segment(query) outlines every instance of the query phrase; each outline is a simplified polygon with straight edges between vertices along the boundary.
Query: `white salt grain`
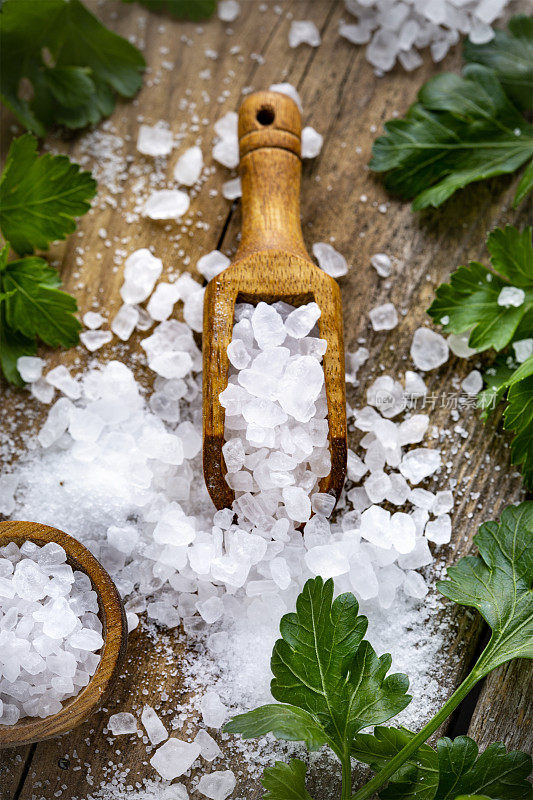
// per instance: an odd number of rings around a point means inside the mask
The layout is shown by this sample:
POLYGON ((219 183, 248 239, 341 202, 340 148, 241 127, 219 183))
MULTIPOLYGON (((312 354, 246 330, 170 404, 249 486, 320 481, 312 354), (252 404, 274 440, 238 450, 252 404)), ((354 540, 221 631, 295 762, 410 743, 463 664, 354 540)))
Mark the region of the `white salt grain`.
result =
POLYGON ((179 158, 174 169, 174 178, 179 183, 186 186, 193 186, 199 180, 203 166, 203 157, 200 147, 194 146, 186 150, 179 158))
POLYGON ((113 339, 111 331, 90 330, 80 333, 80 339, 83 344, 90 352, 94 352, 110 342, 113 339))
POLYGON ((381 253, 377 253, 371 257, 370 262, 372 266, 380 277, 389 277, 392 271, 392 264, 390 258, 385 254, 381 253))
POLYGON ((157 745, 164 741, 168 738, 168 732, 154 709, 150 705, 145 705, 141 715, 141 721, 144 727, 152 745, 157 745))
POLYGON ((171 781, 175 778, 181 776, 191 767, 195 760, 199 757, 201 749, 197 743, 189 743, 176 738, 170 738, 165 744, 161 745, 150 760, 150 763, 163 779, 171 781))
POLYGON ((137 141, 137 148, 140 153, 152 156, 166 156, 171 152, 173 145, 173 137, 172 132, 161 125, 150 126, 146 125, 141 125, 139 129, 137 141))
POLYGON ((234 773, 230 770, 214 772, 202 776, 198 784, 197 789, 199 793, 212 800, 226 800, 232 793, 236 785, 236 779, 234 773))
POLYGON ((217 8, 217 14, 220 20, 227 22, 232 22, 237 19, 241 11, 239 3, 235 0, 219 0, 217 8))
POLYGON ((416 330, 413 337, 410 353, 416 367, 424 371, 435 369, 443 364, 448 360, 449 354, 448 344, 444 338, 439 334, 426 327, 421 327, 416 330))
POLYGON ((345 257, 332 247, 329 243, 320 242, 314 244, 312 248, 313 253, 318 262, 319 266, 329 275, 334 278, 342 277, 348 273, 348 266, 345 257))
POLYGON ((295 48, 302 44, 307 44, 313 47, 316 47, 320 45, 321 39, 318 29, 315 23, 311 21, 302 21, 292 20, 289 32, 289 45, 291 48, 295 48))
POLYGON ((227 711, 226 706, 222 703, 218 694, 212 690, 204 694, 200 702, 200 709, 203 721, 207 727, 216 728, 221 728, 227 717, 227 711))
POLYGON ((144 215, 155 220, 164 220, 179 219, 186 213, 189 208, 190 202, 189 196, 184 192, 180 190, 162 189, 162 190, 153 190, 144 206, 144 215))
POLYGON ((372 326, 375 331, 390 330, 397 326, 398 322, 398 318, 396 310, 392 303, 388 303, 378 306, 377 306, 370 311, 369 315, 372 326))
POLYGON ((42 372, 45 362, 43 359, 37 357, 27 356, 22 356, 17 359, 17 369, 22 380, 26 383, 31 383, 35 382, 41 378, 42 372))
POLYGON ((317 157, 321 151, 323 144, 323 136, 310 126, 306 126, 302 129, 301 138, 301 158, 312 159, 317 157))
POLYGON ((213 250, 200 258, 196 265, 199 272, 209 281, 229 266, 230 262, 229 258, 218 250, 213 250))

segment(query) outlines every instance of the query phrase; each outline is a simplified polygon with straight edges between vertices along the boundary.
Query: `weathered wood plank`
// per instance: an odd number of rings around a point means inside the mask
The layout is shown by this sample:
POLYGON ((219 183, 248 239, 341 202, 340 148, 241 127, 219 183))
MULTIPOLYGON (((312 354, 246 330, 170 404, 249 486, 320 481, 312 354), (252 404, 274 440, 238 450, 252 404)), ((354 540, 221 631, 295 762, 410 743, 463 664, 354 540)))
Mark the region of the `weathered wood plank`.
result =
MULTIPOLYGON (((135 103, 120 104, 111 120, 120 136, 131 135, 123 154, 134 156, 139 113, 150 123, 165 118, 176 132, 195 113, 209 122, 200 132, 205 157, 209 153, 212 123, 226 111, 237 109, 243 87, 261 88, 285 79, 297 85, 305 105, 305 121, 325 135, 324 149, 318 160, 304 164, 302 214, 306 243, 332 240, 353 266, 342 282, 347 349, 355 349, 363 336, 372 356, 360 373, 361 387, 351 393, 350 402, 362 405, 364 389, 382 369, 396 375, 411 365, 405 360, 413 330, 423 323, 435 286, 467 258, 487 257, 482 244, 487 231, 497 223, 525 220, 526 211, 511 212, 512 180, 503 179, 467 189, 443 209, 414 216, 407 205, 390 199, 379 182, 366 169, 375 130, 397 110, 401 114, 414 99, 420 83, 443 68, 457 68, 461 58, 456 51, 439 68, 427 63, 413 75, 394 70, 384 81, 375 77, 361 50, 337 38, 337 24, 345 12, 341 3, 296 1, 284 5, 284 14, 258 13, 255 3, 246 3, 230 37, 216 20, 205 24, 205 34, 197 34, 197 26, 147 14, 136 7, 108 4, 97 10, 116 31, 129 36, 144 31, 147 61, 153 66, 168 58, 176 63, 173 72, 154 68, 147 80, 159 79, 158 84, 144 87, 135 103), (314 19, 324 35, 320 49, 287 49, 288 10, 301 19, 314 19), (368 310, 388 300, 411 311, 390 337, 369 331, 368 310), (395 280, 383 282, 368 265, 374 252, 387 252, 397 260, 395 280), (219 51, 218 61, 206 65, 205 47, 219 51), (226 91, 223 103, 202 101, 204 88, 213 100, 226 91), (213 77, 201 82, 197 74, 210 65, 213 77), (241 45, 242 62, 229 51, 234 44, 241 45), (180 45, 182 33, 194 41, 194 46, 180 45), (263 54, 264 64, 250 58, 253 52, 263 54), (189 104, 186 110, 178 110, 184 97, 189 104), (387 214, 377 210, 381 203, 387 203, 387 214), (169 54, 161 56, 160 47, 169 47, 169 54)), ((109 714, 118 709, 135 711, 147 702, 162 709, 166 722, 173 717, 176 704, 184 701, 180 667, 191 657, 178 633, 168 634, 159 642, 138 629, 130 638, 128 669, 118 687, 116 708, 109 708, 66 738, 38 746, 20 800, 36 796, 50 798, 65 785, 70 797, 86 797, 92 788, 113 774, 107 763, 121 750, 129 784, 153 776, 144 743, 134 737, 119 738, 111 751, 103 731, 109 714), (169 701, 160 701, 161 674, 165 676, 169 701)), ((100 203, 81 222, 84 265, 76 266, 76 236, 56 248, 66 288, 76 294, 82 312, 90 308, 94 297, 104 301, 111 316, 120 304, 121 270, 113 271, 113 250, 121 243, 128 252, 151 241, 170 275, 184 268, 182 246, 193 265, 201 254, 216 247, 231 210, 219 192, 226 175, 217 168, 192 203, 190 218, 200 217, 209 226, 173 242, 174 229, 144 219, 130 226, 108 204, 100 203), (105 227, 114 246, 106 251, 97 232, 105 227), (207 200, 209 191, 216 189, 219 195, 207 200)), ((439 563, 452 563, 469 550, 478 525, 520 497, 520 481, 508 460, 508 441, 497 431, 495 421, 484 427, 472 409, 458 421, 467 433, 464 438, 454 435, 450 409, 439 405, 442 397, 453 390, 452 379, 464 377, 474 365, 453 360, 427 380, 438 407, 430 412, 432 424, 438 427, 450 477, 458 481, 453 542, 439 554, 439 563)), ((443 610, 438 612, 438 623, 455 631, 441 663, 434 666, 448 695, 461 680, 475 648, 480 627, 479 619, 457 610, 443 610)), ((15 421, 14 434, 29 431, 28 402, 20 403, 20 393, 7 391, 0 419, 15 421)), ((235 795, 254 800, 262 795, 257 779, 249 776, 242 756, 236 747, 231 764, 242 773, 235 795)), ((502 692, 497 714, 486 730, 497 730, 501 720, 516 717, 516 695, 508 705, 502 692)), ((223 238, 223 250, 234 251, 241 217, 236 207, 223 238)), ((102 353, 104 357, 121 354, 128 359, 139 350, 135 336, 129 347, 108 346, 102 353)), ((55 356, 61 363, 83 365, 88 359, 82 348, 55 356)), ((515 747, 526 743, 528 712, 516 722, 515 747)), ((77 136, 65 150, 78 159, 83 148, 77 136)), ((493 679, 489 679, 482 696, 492 709, 493 679)), ((130 201, 131 176, 116 199, 130 201)), ((319 797, 331 797, 332 785, 325 776, 319 797)), ((11 783, 3 784, 13 793, 18 782, 17 771, 10 769, 11 783)), ((189 131, 183 145, 193 144, 197 136, 189 131)), ((139 377, 150 379, 136 360, 139 377)), ((43 411, 31 411, 36 420, 43 411)))

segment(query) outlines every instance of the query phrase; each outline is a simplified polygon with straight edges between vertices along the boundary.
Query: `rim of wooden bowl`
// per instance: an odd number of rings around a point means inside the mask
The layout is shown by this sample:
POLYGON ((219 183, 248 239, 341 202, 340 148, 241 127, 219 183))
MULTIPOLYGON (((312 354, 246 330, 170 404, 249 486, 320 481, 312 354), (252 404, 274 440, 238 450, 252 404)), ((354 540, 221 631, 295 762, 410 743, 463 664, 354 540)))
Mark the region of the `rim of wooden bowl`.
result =
POLYGON ((89 682, 77 695, 65 701, 60 712, 43 719, 36 717, 24 717, 13 725, 0 725, 0 748, 24 745, 48 739, 70 731, 86 720, 100 706, 113 684, 124 661, 127 647, 127 624, 122 600, 110 576, 89 550, 73 537, 58 529, 38 523, 23 521, 0 522, 0 547, 12 541, 18 544, 29 540, 41 546, 49 542, 58 543, 66 550, 68 564, 88 575, 98 598, 99 614, 103 627, 104 644, 100 654, 100 662, 89 682))

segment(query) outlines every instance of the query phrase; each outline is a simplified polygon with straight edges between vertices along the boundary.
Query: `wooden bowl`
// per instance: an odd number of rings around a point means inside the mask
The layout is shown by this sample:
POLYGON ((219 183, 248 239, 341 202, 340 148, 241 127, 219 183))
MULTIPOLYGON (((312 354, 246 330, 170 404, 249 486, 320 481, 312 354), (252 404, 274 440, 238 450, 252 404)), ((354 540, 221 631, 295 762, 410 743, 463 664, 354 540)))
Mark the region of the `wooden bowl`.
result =
POLYGON ((69 731, 84 721, 100 706, 123 665, 127 646, 127 624, 122 601, 111 578, 94 556, 74 538, 55 528, 33 522, 9 521, 0 523, 0 547, 13 541, 19 545, 28 540, 40 546, 55 541, 65 549, 70 566, 87 574, 98 597, 99 617, 102 623, 104 644, 100 654, 101 660, 89 682, 76 696, 66 700, 60 712, 43 719, 36 717, 24 717, 13 725, 0 725, 0 747, 11 747, 23 745, 54 737, 69 731))

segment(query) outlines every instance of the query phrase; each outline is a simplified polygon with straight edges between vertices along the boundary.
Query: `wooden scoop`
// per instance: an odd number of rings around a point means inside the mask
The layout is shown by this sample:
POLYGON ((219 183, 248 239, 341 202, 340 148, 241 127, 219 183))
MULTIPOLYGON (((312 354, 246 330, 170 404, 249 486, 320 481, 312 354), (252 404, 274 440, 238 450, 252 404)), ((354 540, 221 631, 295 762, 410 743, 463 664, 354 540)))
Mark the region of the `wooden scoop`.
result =
POLYGON ((55 528, 31 522, 0 522, 0 547, 14 541, 19 546, 28 540, 40 546, 52 541, 62 546, 67 553, 67 561, 73 569, 87 573, 98 596, 99 616, 102 623, 104 644, 100 654, 101 660, 94 674, 87 685, 81 689, 78 695, 65 701, 60 712, 47 718, 23 717, 13 725, 0 725, 0 747, 20 746, 50 738, 69 731, 84 721, 102 704, 122 666, 126 655, 127 639, 127 625, 122 601, 111 578, 92 554, 74 538, 55 528))
POLYGON ((346 467, 346 406, 342 314, 340 292, 337 282, 312 262, 304 244, 300 222, 301 118, 296 102, 281 93, 262 91, 250 95, 243 101, 239 114, 240 171, 242 180, 242 239, 233 263, 207 285, 204 306, 203 337, 203 470, 208 491, 217 509, 231 506, 235 495, 225 481, 225 466, 222 452, 225 412, 219 401, 219 394, 227 387, 229 363, 226 346, 231 342, 235 302, 260 303, 282 300, 296 306, 315 301, 322 311, 318 324, 321 338, 327 340, 327 350, 323 358, 328 411, 331 473, 320 481, 320 490, 338 497, 344 482, 346 467))

